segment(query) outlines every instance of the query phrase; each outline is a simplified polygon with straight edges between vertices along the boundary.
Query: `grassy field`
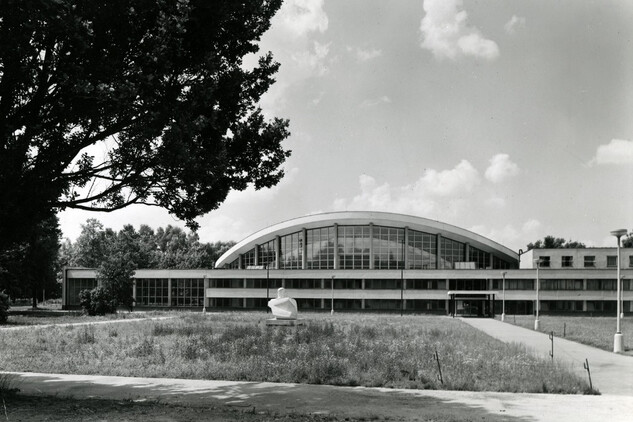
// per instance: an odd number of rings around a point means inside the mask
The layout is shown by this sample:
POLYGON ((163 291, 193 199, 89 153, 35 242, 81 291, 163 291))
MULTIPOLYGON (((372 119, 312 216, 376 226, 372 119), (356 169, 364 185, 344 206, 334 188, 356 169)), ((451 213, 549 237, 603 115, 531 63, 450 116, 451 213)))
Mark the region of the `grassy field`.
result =
POLYGON ((588 391, 588 385, 559 364, 535 358, 520 346, 504 344, 453 319, 440 317, 337 314, 333 317, 323 314, 302 315, 308 320, 307 325, 299 327, 267 327, 262 323, 269 315, 262 313, 233 313, 209 314, 179 313, 177 318, 161 321, 146 321, 73 327, 34 328, 27 330, 0 330, 0 366, 2 370, 202 379, 216 379, 431 389, 525 392, 582 393, 588 391))
MULTIPOLYGON (((549 333, 553 331, 555 336, 574 341, 608 351, 612 351, 613 347, 614 335, 616 331, 616 317, 561 316, 539 316, 540 330, 545 333, 549 333)), ((534 316, 506 316, 505 321, 514 324, 530 329, 534 329, 534 316)), ((628 335, 633 332, 633 320, 630 316, 621 320, 621 330, 625 335, 625 341, 628 335)), ((625 344, 625 350, 629 351, 633 351, 632 344, 625 344)))

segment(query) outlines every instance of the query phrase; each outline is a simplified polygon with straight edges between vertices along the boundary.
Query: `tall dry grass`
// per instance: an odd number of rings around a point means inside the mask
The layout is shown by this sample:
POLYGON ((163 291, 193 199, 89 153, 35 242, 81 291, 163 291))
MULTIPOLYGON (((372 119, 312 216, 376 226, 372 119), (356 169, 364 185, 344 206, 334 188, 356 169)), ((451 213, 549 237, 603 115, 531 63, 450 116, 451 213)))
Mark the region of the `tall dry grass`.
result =
MULTIPOLYGON (((615 315, 611 317, 601 316, 597 317, 583 316, 539 316, 540 327, 540 331, 547 333, 553 332, 556 337, 564 338, 604 350, 609 351, 613 350, 613 340, 616 329, 616 319, 615 315)), ((505 321, 527 328, 534 329, 534 316, 523 316, 507 316, 505 321)), ((633 333, 633 319, 630 317, 625 317, 621 322, 621 331, 624 333, 633 333)), ((625 344, 625 350, 632 350, 633 348, 629 345, 625 344)))
POLYGON ((517 345, 508 345, 491 338, 456 320, 444 317, 344 315, 326 316, 322 314, 306 315, 307 325, 297 327, 267 327, 263 324, 266 314, 242 313, 224 313, 215 315, 179 314, 178 318, 161 321, 130 322, 125 324, 39 329, 0 332, 0 366, 6 370, 203 379, 215 379, 409 388, 490 391, 567 393, 582 393, 589 389, 586 382, 572 374, 567 368, 547 360, 538 359, 517 345), (443 376, 440 380, 436 351, 443 376))

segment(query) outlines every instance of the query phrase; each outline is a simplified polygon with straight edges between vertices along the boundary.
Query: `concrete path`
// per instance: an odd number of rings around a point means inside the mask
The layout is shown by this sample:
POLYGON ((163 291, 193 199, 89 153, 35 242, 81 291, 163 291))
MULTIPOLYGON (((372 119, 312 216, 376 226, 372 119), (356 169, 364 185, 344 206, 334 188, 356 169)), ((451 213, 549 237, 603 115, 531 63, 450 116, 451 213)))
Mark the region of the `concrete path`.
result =
POLYGON ((28 325, 12 326, 4 327, 0 327, 0 332, 4 331, 21 330, 28 330, 44 328, 55 327, 60 327, 79 326, 90 325, 111 324, 142 321, 159 320, 172 319, 177 317, 169 316, 163 316, 161 317, 137 318, 120 319, 110 320, 95 321, 91 321, 76 323, 45 324, 37 325, 38 324, 28 325))
POLYGON ((629 397, 608 395, 598 396, 497 393, 392 389, 294 384, 142 378, 26 373, 10 373, 23 394, 81 398, 103 398, 113 400, 155 401, 200 407, 234 406, 245 411, 266 412, 283 415, 296 413, 329 415, 339 418, 365 419, 418 420, 446 419, 480 421, 520 421, 524 422, 549 421, 590 421, 631 422, 633 415, 633 400, 629 397))
MULTIPOLYGON (((584 368, 585 359, 588 359, 593 386, 603 394, 631 396, 633 402, 633 357, 605 351, 560 338, 554 337, 554 360, 569 363, 573 371, 587 380, 587 372, 584 368)), ((463 318, 462 321, 478 329, 495 338, 508 343, 519 343, 523 344, 534 353, 545 358, 550 358, 551 344, 549 335, 488 318, 484 319, 463 318)), ((633 413, 629 420, 633 421, 633 413)))

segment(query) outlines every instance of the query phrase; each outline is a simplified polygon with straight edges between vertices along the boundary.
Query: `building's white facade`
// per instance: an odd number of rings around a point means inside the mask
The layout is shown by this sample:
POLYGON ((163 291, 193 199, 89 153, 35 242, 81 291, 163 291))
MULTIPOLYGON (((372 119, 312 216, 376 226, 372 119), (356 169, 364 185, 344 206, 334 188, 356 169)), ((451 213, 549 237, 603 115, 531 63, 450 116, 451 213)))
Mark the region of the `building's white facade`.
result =
MULTIPOLYGON (((341 212, 302 217, 269 227, 246 238, 224 254, 216 264, 217 269, 181 270, 137 270, 132 293, 139 307, 188 307, 212 309, 265 309, 268 299, 276 296, 276 288, 285 287, 289 296, 297 300, 300 310, 396 311, 425 313, 487 315, 501 312, 504 302, 506 314, 528 314, 534 312, 536 300, 536 269, 533 262, 539 258, 540 312, 616 313, 616 248, 558 249, 539 249, 523 255, 467 230, 432 220, 397 214, 373 212, 341 212), (524 269, 527 258, 532 265, 524 269)), ((95 271, 90 269, 67 269, 65 275, 63 305, 69 307, 78 306, 77 293, 96 284, 95 271)), ((623 312, 631 312, 631 280, 633 276, 633 249, 621 249, 623 312)))

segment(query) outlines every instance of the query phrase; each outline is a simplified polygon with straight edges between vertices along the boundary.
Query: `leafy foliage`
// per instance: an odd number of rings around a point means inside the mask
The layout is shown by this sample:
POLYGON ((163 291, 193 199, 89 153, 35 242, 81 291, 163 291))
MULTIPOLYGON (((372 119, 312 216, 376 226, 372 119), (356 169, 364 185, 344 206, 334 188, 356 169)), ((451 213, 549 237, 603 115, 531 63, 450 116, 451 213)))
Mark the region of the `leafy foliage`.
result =
POLYGON ((100 315, 104 315, 110 313, 116 313, 117 304, 111 292, 106 287, 99 286, 91 290, 82 290, 79 294, 80 304, 85 313, 91 316, 100 315))
POLYGON ((94 219, 89 219, 82 227, 82 233, 74 243, 68 241, 62 245, 62 252, 60 258, 65 265, 105 269, 104 265, 114 267, 118 265, 139 268, 185 269, 206 268, 213 268, 215 261, 227 250, 235 244, 233 242, 200 243, 197 233, 188 233, 179 227, 169 226, 165 228, 159 228, 155 231, 147 225, 141 225, 138 231, 131 225, 124 226, 122 230, 117 232, 103 226, 100 222, 94 219))
POLYGON ((272 84, 279 66, 270 53, 260 57, 257 65, 249 69, 242 64, 244 56, 258 53, 257 43, 281 4, 281 0, 238 1, 168 0, 41 1, 37 0, 10 0, 0 3, 0 195, 0 251, 2 255, 17 253, 22 242, 30 237, 30 231, 47 218, 51 210, 70 208, 111 211, 137 203, 161 206, 196 228, 195 217, 217 208, 231 190, 243 190, 251 183, 256 189, 273 186, 284 176, 280 166, 290 154, 280 146, 289 135, 287 121, 277 118, 266 120, 257 104, 272 84))
POLYGON ((581 242, 569 240, 565 240, 564 238, 558 238, 549 235, 545 236, 543 240, 539 240, 533 243, 529 243, 527 246, 527 250, 534 249, 549 249, 572 248, 586 248, 586 245, 581 242))
POLYGON ((8 318, 8 311, 10 307, 9 302, 9 296, 4 292, 6 291, 0 291, 0 324, 5 324, 8 318))
POLYGON ((0 288, 5 288, 12 297, 29 297, 29 294, 33 299, 33 307, 37 306, 37 294, 44 288, 49 296, 60 293, 57 281, 57 275, 59 271, 58 257, 60 246, 59 238, 61 234, 57 217, 51 213, 47 218, 28 231, 29 235, 23 242, 4 254, 0 253, 0 288))

